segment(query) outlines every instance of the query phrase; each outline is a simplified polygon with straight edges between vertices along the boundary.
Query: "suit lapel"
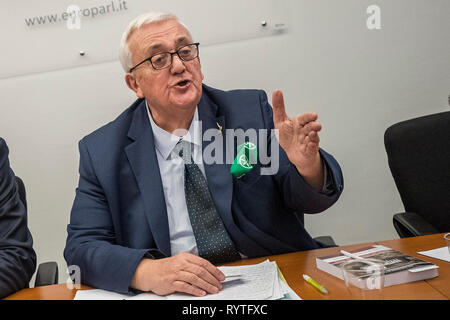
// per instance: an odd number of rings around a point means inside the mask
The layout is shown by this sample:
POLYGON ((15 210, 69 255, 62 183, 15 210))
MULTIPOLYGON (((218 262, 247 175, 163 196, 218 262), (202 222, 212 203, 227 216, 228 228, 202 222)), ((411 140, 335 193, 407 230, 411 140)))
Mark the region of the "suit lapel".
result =
POLYGON ((169 230, 166 205, 154 142, 154 138, 148 118, 145 100, 143 100, 134 113, 133 119, 129 130, 128 135, 134 141, 124 149, 137 182, 144 204, 146 216, 150 226, 154 240, 158 249, 167 256, 171 255, 169 230))

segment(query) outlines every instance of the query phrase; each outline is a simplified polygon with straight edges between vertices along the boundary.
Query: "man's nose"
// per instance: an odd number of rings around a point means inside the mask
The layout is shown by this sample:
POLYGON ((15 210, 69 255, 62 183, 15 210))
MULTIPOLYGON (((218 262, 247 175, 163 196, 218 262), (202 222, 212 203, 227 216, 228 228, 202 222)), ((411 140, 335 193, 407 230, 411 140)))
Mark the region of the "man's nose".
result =
POLYGON ((184 61, 176 54, 175 53, 172 57, 172 61, 171 70, 173 73, 182 73, 186 68, 184 64, 184 61))

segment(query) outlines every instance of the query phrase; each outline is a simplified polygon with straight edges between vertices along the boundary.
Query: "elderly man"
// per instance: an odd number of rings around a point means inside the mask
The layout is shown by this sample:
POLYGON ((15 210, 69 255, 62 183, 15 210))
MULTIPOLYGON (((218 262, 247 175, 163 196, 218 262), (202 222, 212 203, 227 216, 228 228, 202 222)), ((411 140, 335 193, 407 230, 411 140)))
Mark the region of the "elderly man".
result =
POLYGON ((0 299, 15 292, 27 287, 30 280, 36 268, 36 254, 32 247, 33 243, 32 237, 27 226, 27 213, 24 204, 21 200, 19 195, 18 186, 13 172, 10 167, 8 157, 8 148, 4 140, 0 138, 0 299))
MULTIPOLYGON (((320 248, 304 228, 299 215, 324 211, 337 200, 343 188, 343 179, 339 166, 332 156, 320 149, 318 133, 321 129, 316 114, 306 114, 291 118, 285 114, 282 92, 273 93, 273 114, 264 91, 244 90, 225 92, 204 85, 198 49, 186 27, 173 15, 148 13, 133 20, 123 35, 120 55, 128 87, 136 93, 138 100, 115 120, 80 141, 80 178, 72 211, 65 253, 67 264, 80 266, 82 282, 91 286, 119 292, 150 291, 160 295, 182 292, 198 296, 216 293, 222 289, 223 273, 214 265, 244 258, 320 248), (208 130, 216 133, 214 142, 226 146, 224 154, 236 151, 236 146, 225 143, 225 132, 231 129, 254 130, 279 128, 276 158, 278 170, 272 175, 262 175, 264 165, 259 159, 250 172, 237 176, 231 174, 229 161, 204 162, 208 139, 202 139, 208 130)), ((267 145, 272 144, 267 136, 267 145)))

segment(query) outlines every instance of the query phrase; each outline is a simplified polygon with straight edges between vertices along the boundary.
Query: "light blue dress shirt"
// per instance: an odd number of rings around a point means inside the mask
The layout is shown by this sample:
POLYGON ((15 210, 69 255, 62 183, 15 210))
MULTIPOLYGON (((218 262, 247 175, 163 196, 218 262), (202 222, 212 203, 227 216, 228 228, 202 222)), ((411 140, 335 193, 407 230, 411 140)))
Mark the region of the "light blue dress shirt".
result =
MULTIPOLYGON (((186 252, 198 255, 198 251, 195 238, 191 224, 185 198, 184 181, 184 162, 178 155, 173 152, 176 145, 179 141, 180 137, 170 133, 161 128, 155 123, 147 105, 148 114, 153 132, 158 163, 161 176, 165 199, 167 210, 171 250, 172 256, 182 252, 186 252)), ((183 136, 183 140, 190 142, 193 149, 192 154, 194 163, 196 163, 205 177, 205 172, 202 157, 202 129, 199 121, 198 110, 196 109, 193 120, 187 133, 183 136)))

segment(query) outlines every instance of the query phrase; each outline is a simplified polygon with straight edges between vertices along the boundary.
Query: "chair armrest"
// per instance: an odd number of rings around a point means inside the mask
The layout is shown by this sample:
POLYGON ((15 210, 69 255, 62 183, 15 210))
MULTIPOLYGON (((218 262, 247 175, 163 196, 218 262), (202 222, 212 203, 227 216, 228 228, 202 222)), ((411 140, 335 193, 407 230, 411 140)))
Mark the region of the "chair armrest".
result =
POLYGON ((43 263, 39 264, 36 276, 35 283, 35 287, 51 285, 58 284, 58 266, 56 262, 45 262, 47 263, 43 263))
POLYGON ((325 247, 338 247, 331 236, 318 236, 320 237, 316 237, 312 240, 315 240, 320 246, 325 247))
POLYGON ((397 232, 401 238, 426 235, 432 234, 439 233, 430 223, 425 220, 419 215, 415 213, 411 212, 405 212, 393 215, 393 223, 395 228, 397 232))

